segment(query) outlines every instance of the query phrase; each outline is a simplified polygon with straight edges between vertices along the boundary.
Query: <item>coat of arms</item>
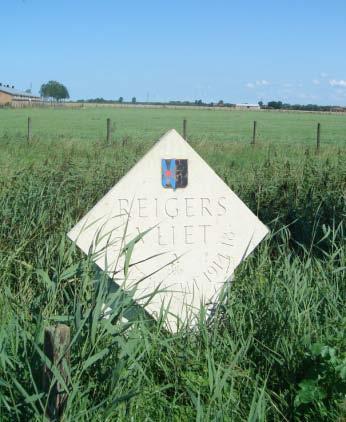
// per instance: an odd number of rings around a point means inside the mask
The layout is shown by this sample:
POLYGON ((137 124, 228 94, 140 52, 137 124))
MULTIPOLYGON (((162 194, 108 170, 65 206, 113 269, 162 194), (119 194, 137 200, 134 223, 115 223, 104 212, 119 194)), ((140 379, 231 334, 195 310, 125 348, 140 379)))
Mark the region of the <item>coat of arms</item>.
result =
POLYGON ((165 188, 170 188, 174 190, 178 188, 185 188, 188 183, 188 159, 162 159, 161 162, 162 186, 165 188))

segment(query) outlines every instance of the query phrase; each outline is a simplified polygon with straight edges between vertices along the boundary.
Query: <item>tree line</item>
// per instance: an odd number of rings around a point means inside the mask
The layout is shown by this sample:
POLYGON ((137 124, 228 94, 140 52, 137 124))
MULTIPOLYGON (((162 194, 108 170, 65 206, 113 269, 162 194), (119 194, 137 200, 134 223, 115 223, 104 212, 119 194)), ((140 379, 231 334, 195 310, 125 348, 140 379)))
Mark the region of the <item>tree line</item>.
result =
POLYGON ((335 111, 345 111, 346 109, 345 107, 329 105, 325 105, 309 104, 305 105, 284 103, 280 101, 269 101, 266 105, 260 102, 259 101, 259 105, 264 109, 285 110, 311 111, 320 111, 324 112, 335 111))
POLYGON ((185 100, 187 101, 174 100, 166 102, 154 101, 156 102, 144 101, 137 101, 136 97, 132 97, 131 101, 125 101, 123 96, 118 99, 119 100, 105 99, 102 97, 96 97, 98 98, 80 99, 75 102, 82 103, 89 103, 112 104, 117 104, 121 103, 128 104, 137 104, 160 105, 195 106, 206 106, 211 107, 215 106, 220 107, 235 107, 236 105, 232 103, 228 103, 221 100, 217 102, 205 102, 200 99, 192 101, 185 100))
MULTIPOLYGON (((233 103, 225 102, 221 100, 217 102, 205 102, 200 99, 193 101, 187 101, 176 100, 165 102, 151 102, 145 101, 139 102, 134 96, 131 101, 125 101, 123 97, 121 97, 117 100, 111 100, 98 97, 99 98, 81 99, 76 101, 79 103, 89 103, 112 104, 117 104, 121 103, 128 104, 158 105, 189 106, 214 107, 220 107, 235 108, 237 104, 233 103)), ((309 111, 320 111, 324 112, 335 111, 346 111, 345 107, 329 105, 323 105, 309 104, 305 105, 284 103, 280 101, 270 101, 266 104, 260 101, 258 103, 261 109, 276 110, 286 110, 309 111)))
MULTIPOLYGON (((185 106, 232 107, 236 107, 236 104, 227 102, 220 100, 217 102, 204 102, 203 100, 199 99, 192 101, 187 101, 175 100, 167 102, 138 102, 135 96, 132 97, 131 101, 125 101, 121 95, 117 100, 108 100, 101 97, 77 100, 78 103, 89 103, 112 104, 119 104, 123 103, 128 104, 168 105, 185 106)), ((327 105, 307 104, 307 105, 283 103, 282 101, 270 101, 265 105, 261 100, 258 103, 261 109, 286 110, 315 111, 322 111, 326 112, 331 111, 346 111, 346 107, 327 105)), ((45 98, 50 98, 59 101, 70 98, 68 90, 61 82, 51 80, 41 86, 40 95, 45 98)))

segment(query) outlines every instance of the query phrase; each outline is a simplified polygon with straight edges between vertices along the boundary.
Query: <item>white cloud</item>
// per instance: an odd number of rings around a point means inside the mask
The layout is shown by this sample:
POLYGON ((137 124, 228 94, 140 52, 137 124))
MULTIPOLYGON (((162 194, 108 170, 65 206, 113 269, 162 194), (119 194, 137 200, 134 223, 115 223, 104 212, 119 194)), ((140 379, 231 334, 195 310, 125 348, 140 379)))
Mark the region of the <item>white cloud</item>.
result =
POLYGON ((266 80, 262 79, 263 80, 256 80, 256 82, 248 82, 246 85, 247 89, 248 88, 262 87, 270 85, 270 82, 266 80))
POLYGON ((337 87, 346 88, 346 80, 338 80, 332 79, 334 80, 329 80, 329 84, 333 87, 337 87))
POLYGON ((266 86, 270 84, 267 80, 257 80, 256 83, 257 86, 266 86))
POLYGON ((316 79, 313 79, 312 83, 315 85, 320 85, 320 80, 316 79))

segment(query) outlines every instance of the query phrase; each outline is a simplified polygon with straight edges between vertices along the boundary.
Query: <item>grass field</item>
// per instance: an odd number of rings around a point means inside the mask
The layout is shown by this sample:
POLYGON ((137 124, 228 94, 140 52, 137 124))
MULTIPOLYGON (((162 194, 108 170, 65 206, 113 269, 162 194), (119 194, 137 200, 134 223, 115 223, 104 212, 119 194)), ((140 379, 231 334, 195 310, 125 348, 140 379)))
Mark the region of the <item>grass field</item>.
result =
POLYGON ((249 143, 252 137, 253 120, 258 121, 258 141, 266 145, 292 144, 310 146, 314 146, 316 142, 316 126, 319 121, 322 127, 322 143, 329 145, 346 145, 346 115, 305 113, 301 112, 266 112, 207 110, 144 109, 128 108, 100 108, 66 109, 40 109, 0 110, 0 137, 14 137, 18 140, 24 140, 26 136, 27 117, 31 115, 33 123, 33 134, 39 138, 54 140, 67 139, 96 141, 104 138, 106 129, 106 117, 111 118, 114 125, 114 139, 118 139, 128 135, 135 140, 153 141, 169 128, 174 128, 181 132, 184 117, 188 122, 189 139, 198 141, 207 140, 243 143, 249 143))
POLYGON ((171 110, 103 109, 72 110, 0 110, 0 421, 42 420, 48 398, 41 388, 43 357, 43 327, 60 321, 69 324, 72 333, 71 362, 67 389, 69 396, 64 416, 66 421, 192 421, 343 421, 346 416, 346 312, 346 241, 345 230, 346 204, 346 116, 317 114, 171 110), (202 309, 197 330, 183 329, 175 335, 164 332, 161 321, 151 326, 140 319, 127 326, 120 317, 132 308, 130 303, 108 293, 107 286, 89 260, 67 240, 66 233, 135 163, 164 131, 173 127, 181 129, 183 118, 187 118, 189 139, 196 150, 271 230, 272 234, 237 270, 233 284, 225 292, 216 316, 206 324, 202 309), (117 300, 110 320, 101 319, 100 305, 109 300, 117 300), (116 125, 111 144, 105 145, 105 120, 110 116, 116 125), (315 133, 317 120, 322 123, 322 147, 319 154, 315 154, 315 133), (253 119, 259 123, 259 143, 254 147, 249 146, 253 119), (29 144, 25 139, 26 117, 32 116, 34 137, 29 144))

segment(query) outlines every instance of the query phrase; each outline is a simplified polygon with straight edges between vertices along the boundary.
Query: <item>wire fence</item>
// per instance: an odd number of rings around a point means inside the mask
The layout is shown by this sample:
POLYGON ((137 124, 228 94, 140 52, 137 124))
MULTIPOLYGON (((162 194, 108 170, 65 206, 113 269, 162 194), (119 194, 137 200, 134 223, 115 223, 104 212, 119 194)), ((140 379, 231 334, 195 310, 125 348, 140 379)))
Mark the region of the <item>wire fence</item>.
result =
POLYGON ((121 140, 125 137, 145 141, 155 140, 169 129, 174 128, 179 131, 186 140, 191 141, 230 142, 254 145, 278 144, 307 145, 319 149, 325 145, 346 146, 346 115, 342 114, 312 113, 299 112, 293 113, 285 113, 254 111, 235 111, 185 110, 150 109, 126 108, 113 108, 101 107, 96 108, 70 109, 66 108, 54 109, 15 109, 0 110, 0 139, 24 140, 31 141, 32 139, 55 140, 71 139, 85 141, 104 141, 108 143, 121 140))

